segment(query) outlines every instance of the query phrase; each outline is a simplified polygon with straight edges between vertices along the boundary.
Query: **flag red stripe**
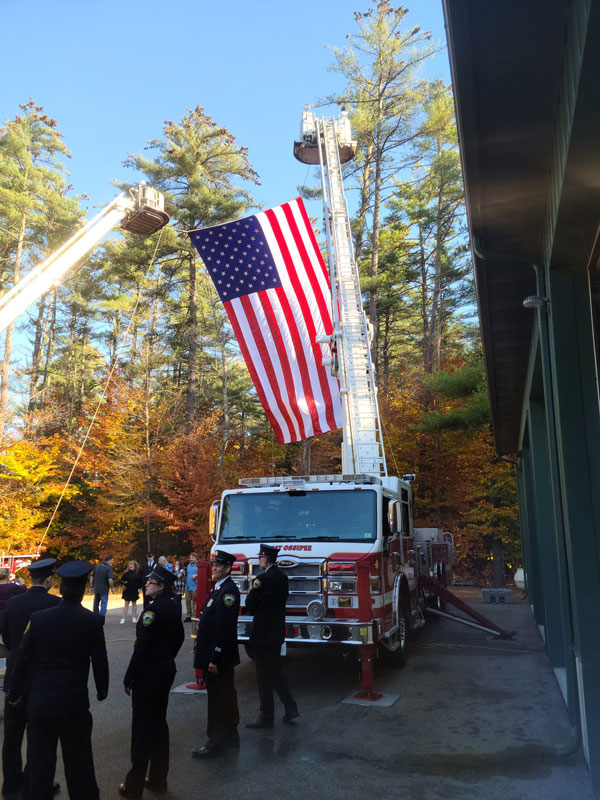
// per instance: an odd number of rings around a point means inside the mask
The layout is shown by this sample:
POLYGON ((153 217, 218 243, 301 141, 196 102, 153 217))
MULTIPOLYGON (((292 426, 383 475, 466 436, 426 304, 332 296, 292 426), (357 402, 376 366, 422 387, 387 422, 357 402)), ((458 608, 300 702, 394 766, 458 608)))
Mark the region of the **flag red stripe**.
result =
POLYGON ((252 305, 251 299, 247 295, 240 298, 240 302, 244 310, 246 319, 252 333, 255 345, 258 351, 262 365, 265 371, 272 392, 276 400, 278 409, 284 418, 289 431, 290 437, 293 441, 295 434, 295 429, 288 411, 287 405, 282 398, 276 373, 269 352, 268 347, 264 339, 263 331, 256 317, 256 313, 252 305))
MULTIPOLYGON (((323 259, 311 224, 303 202, 299 197, 298 200, 297 205, 304 220, 307 231, 324 274, 328 284, 330 287, 330 276, 326 265, 323 259)), ((333 326, 330 331, 325 332, 329 335, 333 332, 333 326)), ((328 317, 332 317, 329 313, 328 317)))
MULTIPOLYGON (((278 245, 284 257, 287 267, 288 276, 291 283, 307 329, 317 377, 325 405, 324 411, 328 426, 332 429, 336 427, 332 406, 330 390, 327 379, 322 366, 322 354, 320 346, 316 342, 316 331, 313 317, 305 295, 303 287, 295 266, 277 217, 271 210, 267 214, 273 231, 277 239, 278 245)), ((291 212, 288 204, 283 204, 282 209, 285 214, 286 209, 291 212)), ((311 382, 311 400, 313 396, 314 390, 311 382)), ((316 290, 320 293, 320 288, 317 284, 316 290)), ((308 380, 310 381, 310 375, 307 371, 308 380)), ((298 246, 295 235, 294 240, 298 246)))
MULTIPOLYGON (((332 429, 337 428, 333 408, 331 392, 328 378, 322 365, 323 356, 320 345, 316 341, 317 331, 301 282, 293 265, 287 270, 301 305, 309 333, 320 386, 325 405, 325 412, 328 425, 332 429)), ((304 266, 305 272, 310 282, 323 322, 331 319, 331 315, 328 311, 325 300, 311 261, 296 223, 290 204, 283 204, 282 207, 291 233, 293 237, 304 266)))
MULTIPOLYGON (((267 292, 260 292, 259 298, 277 350, 280 364, 282 369, 288 397, 288 406, 292 411, 297 422, 297 426, 300 433, 300 439, 306 438, 307 434, 304 425, 302 415, 298 407, 295 389, 292 375, 287 354, 285 350, 279 326, 274 313, 272 305, 267 292)), ((293 426, 290 426, 290 433, 294 430, 293 426)))
MULTIPOLYGON (((302 260, 306 274, 308 278, 318 305, 321 319, 324 326, 324 333, 330 336, 332 331, 331 320, 331 314, 326 301, 312 261, 306 249, 305 243, 297 224, 295 217, 290 204, 283 204, 281 207, 284 213, 295 242, 302 260)), ((296 205, 299 209, 302 205, 298 203, 296 205)), ((329 282, 327 279, 327 284, 329 287, 329 282)), ((320 364, 319 360, 316 364, 320 364)))
POLYGON ((282 430, 275 416, 272 412, 269 404, 267 400, 251 356, 249 352, 236 315, 229 300, 223 304, 224 305, 241 351, 245 362, 262 405, 274 431, 276 438, 278 444, 285 444, 285 439, 282 430))
MULTIPOLYGON (((301 336, 288 299, 283 289, 280 287, 275 290, 280 300, 292 338, 303 385, 305 399, 311 416, 314 432, 322 433, 317 409, 314 401, 312 385, 301 336)), ((290 253, 273 210, 264 212, 270 224, 288 271, 293 267, 290 253)), ((307 315, 310 319, 310 313, 306 314, 306 309, 301 308, 305 323, 308 322, 307 315)))

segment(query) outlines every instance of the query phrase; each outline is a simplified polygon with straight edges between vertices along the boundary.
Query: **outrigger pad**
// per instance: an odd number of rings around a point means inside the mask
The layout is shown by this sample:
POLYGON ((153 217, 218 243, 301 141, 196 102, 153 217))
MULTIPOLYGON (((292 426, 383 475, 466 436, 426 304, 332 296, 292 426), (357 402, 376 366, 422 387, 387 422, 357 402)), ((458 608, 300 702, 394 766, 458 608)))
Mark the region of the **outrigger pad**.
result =
POLYGON ((372 699, 369 699, 363 691, 354 695, 352 695, 342 700, 342 703, 364 706, 390 707, 399 699, 400 695, 392 694, 378 694, 374 693, 371 695, 372 699))
POLYGON ((164 211, 159 210, 146 207, 137 212, 123 221, 122 225, 123 229, 138 235, 148 236, 156 232, 166 225, 170 221, 170 216, 164 211))

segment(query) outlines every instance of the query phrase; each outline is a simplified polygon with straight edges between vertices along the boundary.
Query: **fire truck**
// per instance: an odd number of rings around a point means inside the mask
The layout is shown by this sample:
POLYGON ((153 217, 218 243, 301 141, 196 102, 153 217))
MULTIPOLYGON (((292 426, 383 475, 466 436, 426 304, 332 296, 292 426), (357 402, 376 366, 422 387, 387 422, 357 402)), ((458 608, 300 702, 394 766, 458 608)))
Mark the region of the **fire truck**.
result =
POLYGON ((317 342, 329 345, 332 357, 323 362, 339 380, 343 411, 342 474, 240 479, 238 488, 226 490, 211 509, 210 524, 215 547, 236 555, 232 575, 241 593, 241 610, 238 625, 238 640, 244 643, 249 637, 251 619, 243 605, 258 569, 258 547, 263 541, 279 548, 278 566, 288 575, 290 590, 286 616, 286 644, 340 648, 354 653, 360 663, 364 694, 371 695, 374 661, 384 652, 396 665, 404 664, 408 634, 425 624, 425 612, 428 607, 442 608, 444 602, 435 589, 450 582, 453 557, 453 537, 439 528, 413 528, 411 485, 414 475, 390 476, 387 469, 370 346, 369 328, 362 306, 361 292, 340 165, 354 157, 356 147, 346 112, 335 118, 318 118, 308 109, 303 112, 300 139, 294 143, 294 155, 301 163, 320 165, 334 326, 332 337, 318 337, 317 342))

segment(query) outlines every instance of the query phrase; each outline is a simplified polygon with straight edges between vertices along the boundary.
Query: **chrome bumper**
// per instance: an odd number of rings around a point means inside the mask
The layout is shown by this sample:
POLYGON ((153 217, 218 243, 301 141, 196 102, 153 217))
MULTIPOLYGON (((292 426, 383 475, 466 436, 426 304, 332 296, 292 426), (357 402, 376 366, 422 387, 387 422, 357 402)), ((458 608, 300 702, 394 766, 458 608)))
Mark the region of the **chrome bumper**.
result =
MULTIPOLYGON (((285 641, 289 644, 329 644, 358 646, 374 643, 372 622, 365 623, 349 620, 326 618, 318 621, 310 620, 307 616, 297 617, 286 616, 286 634, 285 641)), ((238 620, 238 642, 245 642, 249 639, 252 617, 240 616, 238 620)))

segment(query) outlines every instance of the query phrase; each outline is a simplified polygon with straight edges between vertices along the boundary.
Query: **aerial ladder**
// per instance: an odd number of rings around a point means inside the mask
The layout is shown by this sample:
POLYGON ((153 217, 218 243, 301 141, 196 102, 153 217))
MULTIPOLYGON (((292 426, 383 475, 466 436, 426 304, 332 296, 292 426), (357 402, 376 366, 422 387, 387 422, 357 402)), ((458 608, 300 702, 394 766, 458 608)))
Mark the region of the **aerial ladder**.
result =
POLYGON ((355 257, 349 214, 344 190, 341 164, 353 158, 357 144, 351 139, 350 121, 344 110, 339 117, 318 118, 309 110, 305 110, 302 117, 301 140, 294 143, 294 155, 302 163, 319 164, 325 216, 325 226, 332 293, 334 329, 332 336, 319 337, 317 342, 329 344, 334 355, 328 363, 334 375, 339 378, 343 412, 342 470, 343 474, 365 474, 379 477, 388 475, 379 413, 373 364, 370 354, 370 336, 368 323, 362 305, 358 267, 355 257))
POLYGON ((139 235, 148 236, 159 230, 169 222, 169 216, 164 209, 164 196, 141 181, 137 187, 122 193, 118 196, 55 252, 25 275, 26 276, 0 298, 0 333, 18 318, 37 299, 52 288, 57 286, 66 273, 78 265, 92 248, 99 243, 104 236, 119 224, 125 230, 139 235))

